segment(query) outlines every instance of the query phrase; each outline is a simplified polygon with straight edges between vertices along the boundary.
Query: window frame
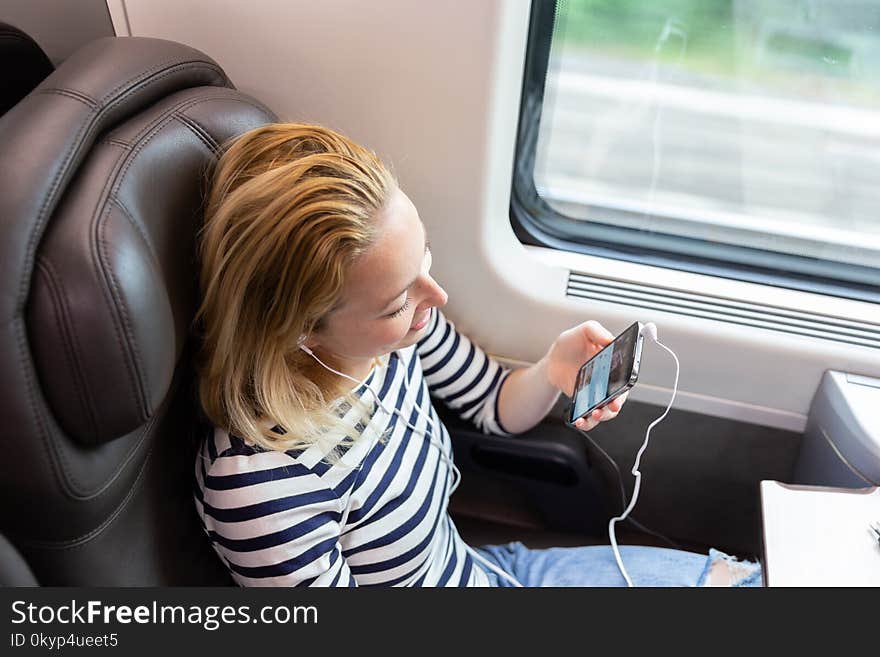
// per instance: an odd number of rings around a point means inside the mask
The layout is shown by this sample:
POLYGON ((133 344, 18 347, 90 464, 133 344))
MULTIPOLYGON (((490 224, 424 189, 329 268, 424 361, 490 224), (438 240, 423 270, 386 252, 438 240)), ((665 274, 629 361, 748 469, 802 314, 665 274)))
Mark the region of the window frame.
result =
MULTIPOLYGON (((880 276, 878 269, 741 246, 713 243, 708 245, 704 240, 658 233, 646 233, 635 229, 567 217, 554 209, 538 194, 535 184, 534 173, 552 41, 557 27, 557 1, 532 0, 531 7, 512 176, 509 217, 514 234, 524 244, 626 261, 670 269, 880 304, 880 287, 864 281, 880 276), (779 262, 779 266, 769 267, 759 264, 770 257, 779 262), (736 260, 722 258, 721 254, 735 254, 736 260), (850 277, 840 276, 842 270, 850 271, 850 277), (651 246, 643 244, 650 238, 651 246)), ((606 212, 628 212, 609 208, 606 212)))

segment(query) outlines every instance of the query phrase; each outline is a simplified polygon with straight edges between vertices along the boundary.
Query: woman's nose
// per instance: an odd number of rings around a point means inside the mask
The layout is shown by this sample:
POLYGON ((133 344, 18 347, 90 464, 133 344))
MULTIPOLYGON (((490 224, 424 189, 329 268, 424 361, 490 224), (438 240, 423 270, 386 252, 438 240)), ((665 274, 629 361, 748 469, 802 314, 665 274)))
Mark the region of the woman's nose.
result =
POLYGON ((448 296, 444 289, 430 276, 425 276, 423 282, 423 286, 425 289, 425 302, 432 306, 444 306, 448 300, 448 296))
POLYGON ((436 306, 443 306, 447 303, 448 299, 448 295, 443 288, 435 284, 438 294, 438 301, 434 302, 436 306))

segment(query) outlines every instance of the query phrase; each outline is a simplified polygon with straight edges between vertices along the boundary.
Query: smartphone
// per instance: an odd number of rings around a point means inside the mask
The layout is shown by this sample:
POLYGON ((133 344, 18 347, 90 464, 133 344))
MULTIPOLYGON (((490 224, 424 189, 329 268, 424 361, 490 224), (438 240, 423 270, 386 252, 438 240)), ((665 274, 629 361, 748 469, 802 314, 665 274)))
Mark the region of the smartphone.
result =
POLYGON ((571 403, 567 415, 567 423, 572 426, 578 419, 605 405, 634 386, 638 378, 639 366, 644 337, 644 325, 640 322, 635 322, 581 367, 577 376, 571 403))

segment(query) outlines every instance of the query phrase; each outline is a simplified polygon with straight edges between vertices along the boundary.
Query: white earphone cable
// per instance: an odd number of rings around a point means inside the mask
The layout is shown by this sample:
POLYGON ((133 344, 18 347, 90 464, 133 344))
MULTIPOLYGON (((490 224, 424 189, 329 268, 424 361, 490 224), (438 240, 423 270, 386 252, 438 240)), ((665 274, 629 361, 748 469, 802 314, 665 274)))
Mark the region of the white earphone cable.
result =
POLYGON ((660 342, 656 333, 656 327, 651 323, 647 323, 645 332, 654 342, 672 355, 675 363, 675 375, 672 395, 664 412, 649 425, 642 445, 638 452, 631 472, 635 477, 633 493, 629 504, 622 514, 609 520, 609 536, 617 564, 628 586, 633 587, 634 585, 623 564, 616 538, 614 526, 616 522, 625 520, 635 506, 640 489, 641 473, 638 469, 642 455, 647 448, 652 428, 665 418, 672 406, 676 395, 679 377, 680 364, 678 358, 672 350, 660 342))

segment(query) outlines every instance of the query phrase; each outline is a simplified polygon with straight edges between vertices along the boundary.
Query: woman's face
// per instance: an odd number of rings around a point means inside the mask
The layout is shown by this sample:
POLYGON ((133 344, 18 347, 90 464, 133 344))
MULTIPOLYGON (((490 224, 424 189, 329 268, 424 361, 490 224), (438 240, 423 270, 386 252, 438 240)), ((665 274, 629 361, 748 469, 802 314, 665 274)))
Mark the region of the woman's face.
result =
POLYGON ((359 258, 351 268, 346 288, 343 293, 340 307, 326 318, 323 329, 314 332, 306 344, 317 353, 332 354, 345 372, 360 380, 369 373, 373 358, 414 344, 424 333, 430 308, 447 304, 447 294, 429 275, 432 260, 424 228, 413 202, 396 186, 388 203, 376 218, 377 238, 372 247, 359 258))

